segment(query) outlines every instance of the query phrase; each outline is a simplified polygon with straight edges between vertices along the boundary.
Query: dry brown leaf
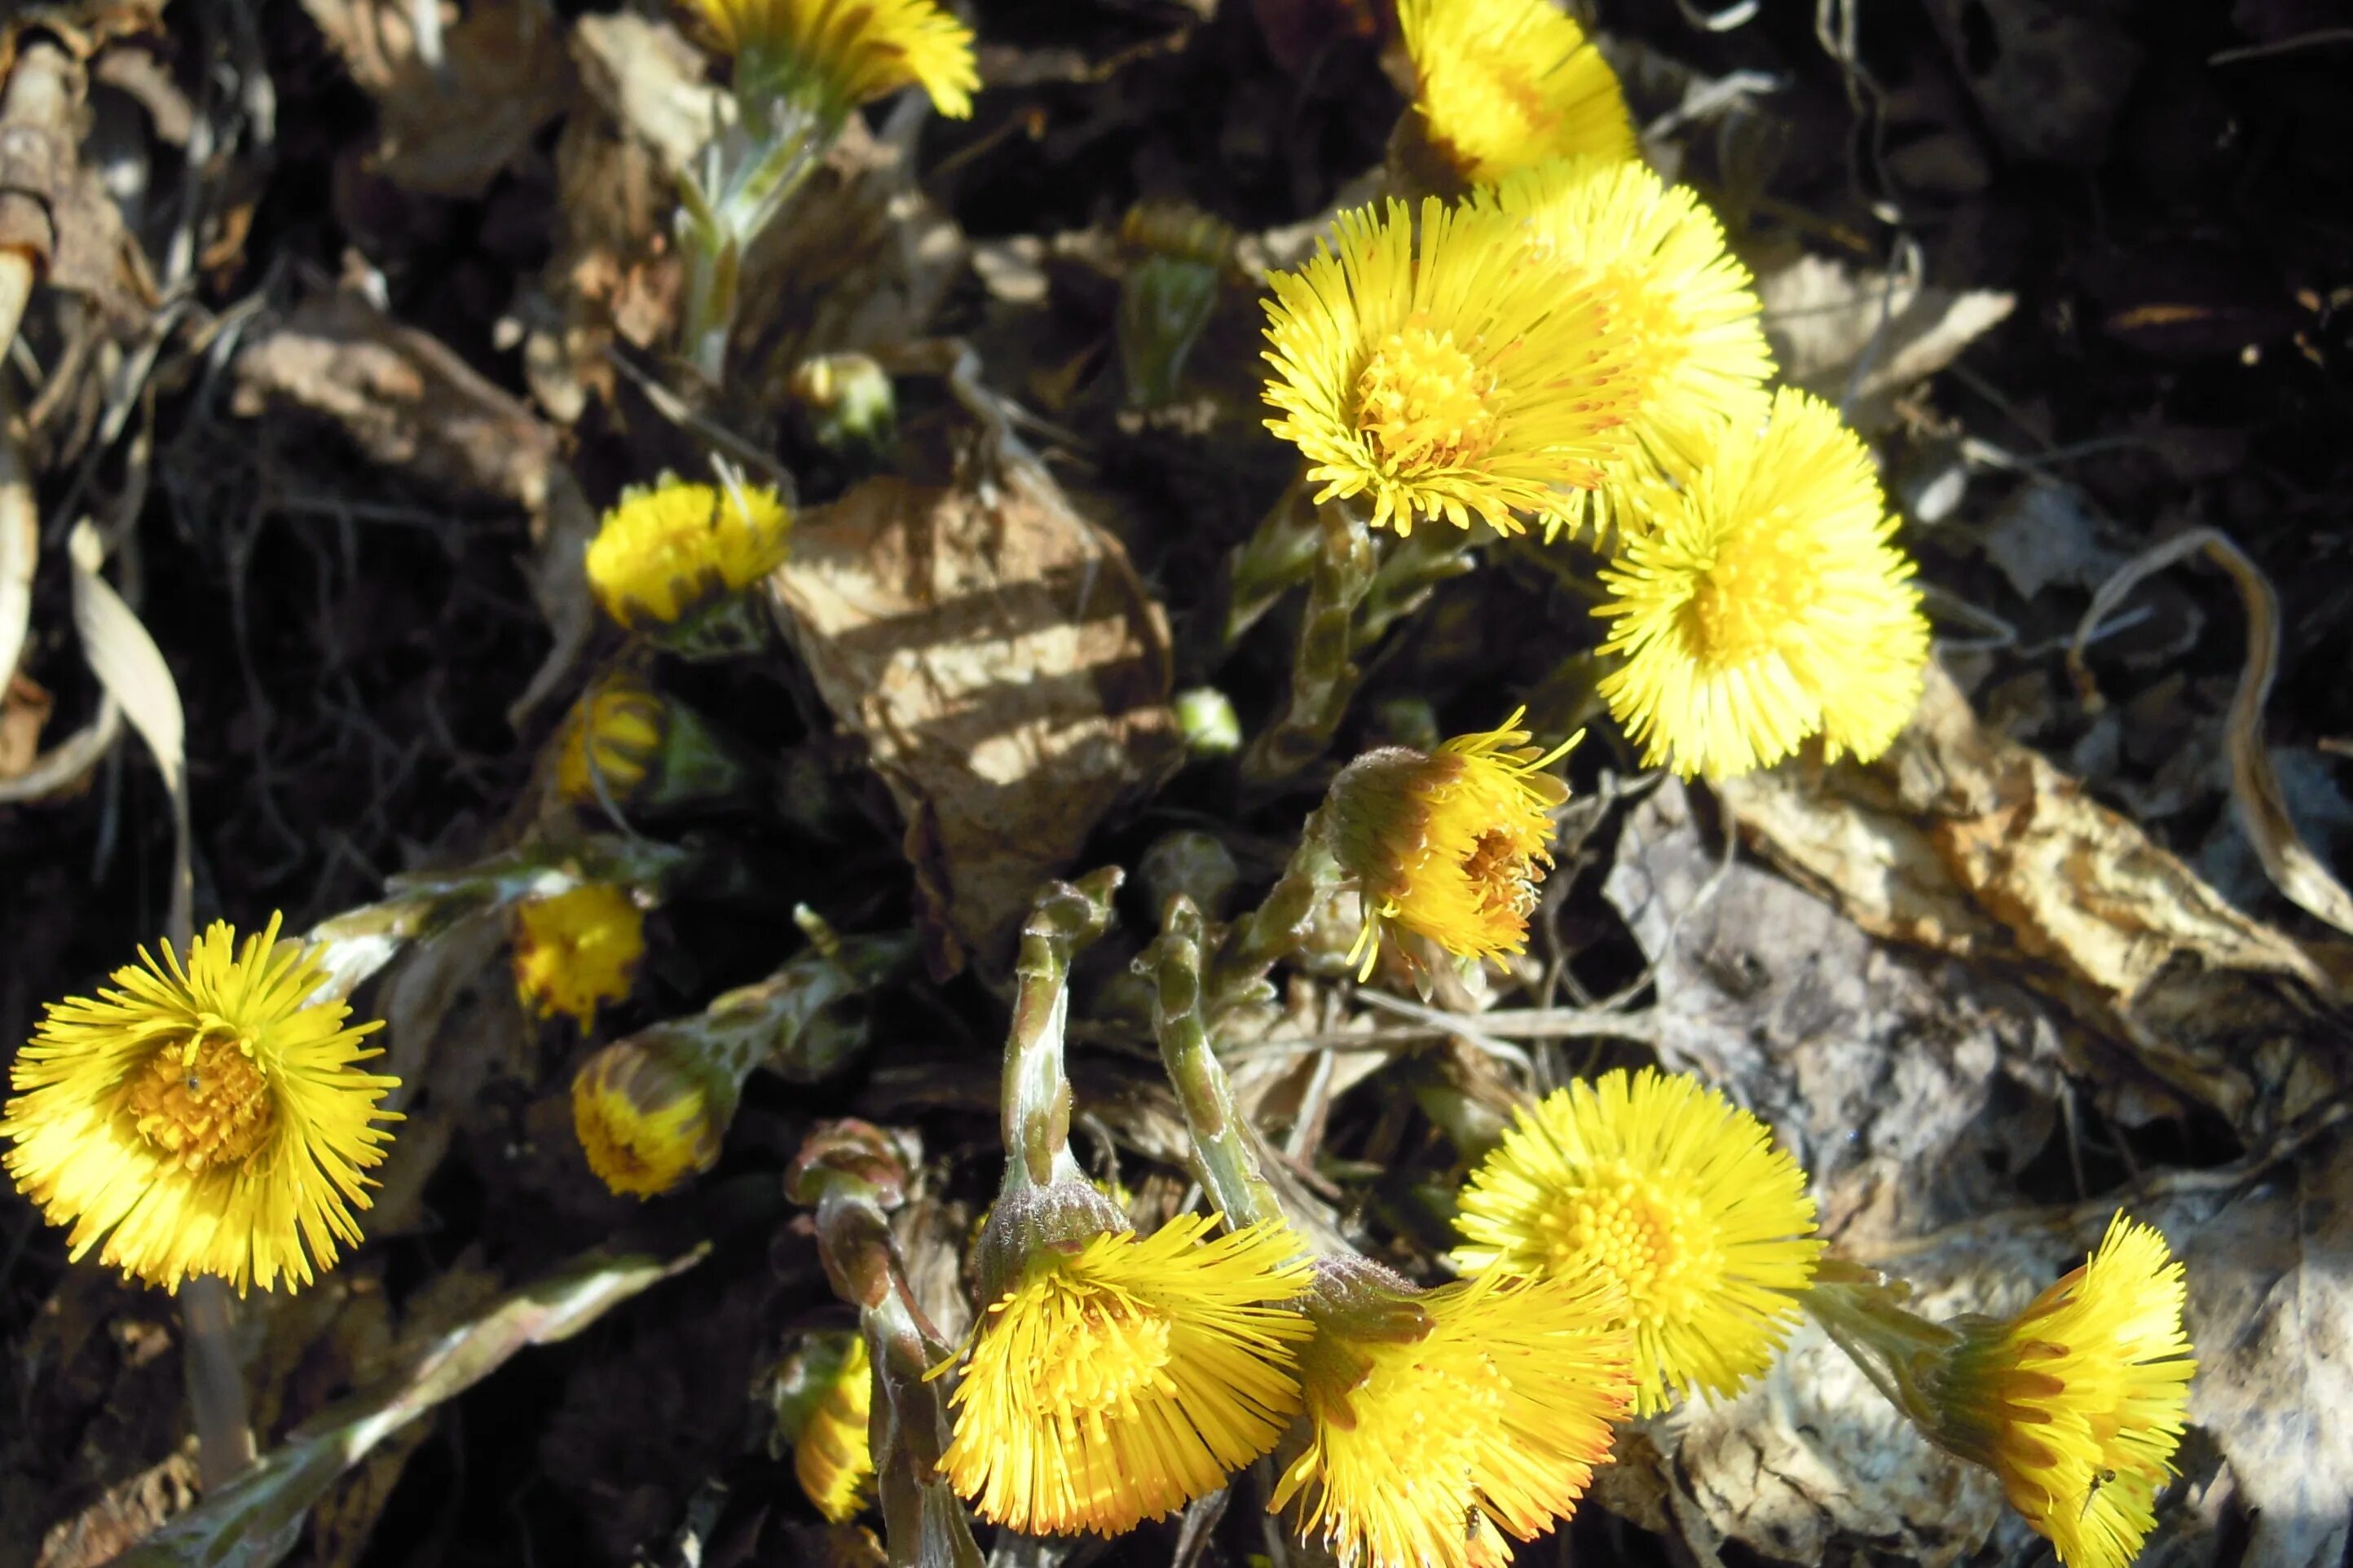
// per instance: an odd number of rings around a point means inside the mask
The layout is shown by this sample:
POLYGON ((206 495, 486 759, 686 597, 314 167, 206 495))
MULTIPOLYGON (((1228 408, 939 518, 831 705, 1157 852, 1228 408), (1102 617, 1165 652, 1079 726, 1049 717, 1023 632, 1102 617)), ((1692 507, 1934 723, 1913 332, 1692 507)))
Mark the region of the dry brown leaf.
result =
POLYGON ((394 321, 354 294, 339 293, 309 299, 275 328, 259 335, 237 355, 233 410, 247 418, 290 407, 328 419, 341 427, 371 462, 400 469, 454 495, 491 495, 537 513, 546 504, 558 448, 554 433, 515 397, 486 380, 438 339, 394 321))
POLYGON ((2337 1089, 2343 1079, 2330 1030, 2315 1016, 2336 989, 2315 960, 2284 934, 2240 912, 2128 819, 2102 805, 2036 752, 1983 730, 1951 681, 1932 667, 1920 711, 1889 753, 1870 766, 1784 767, 1718 785, 1747 843, 1831 899, 1867 931, 1993 964, 2058 1003, 2076 1022, 2126 1048, 2076 1064, 2121 1091, 2111 1107, 2132 1121, 2167 1109, 2162 1085, 2220 1110, 2253 1144, 2337 1089))
POLYGON ((1095 825, 1121 798, 1172 767, 1182 745, 1167 700, 1170 674, 1166 621, 1116 541, 1070 509, 1043 472, 1018 461, 996 478, 938 489, 885 478, 862 484, 836 504, 807 512, 795 531, 792 556, 772 583, 790 637, 838 720, 866 739, 873 763, 904 813, 931 962, 944 973, 974 957, 995 968, 1040 880, 1067 869, 1095 825))
POLYGON ((1898 274, 1869 275, 1821 256, 1805 254, 1757 279, 1764 325, 1786 380, 1841 405, 1852 425, 1868 435, 1893 426, 1896 396, 1952 362, 1972 341, 2008 317, 2015 306, 2014 295, 1987 290, 1959 291, 1930 287, 1898 274))
POLYGON ((491 183, 572 100, 572 65, 552 12, 541 0, 473 0, 441 29, 438 63, 422 57, 412 18, 413 0, 301 0, 305 10, 343 59, 355 82, 375 100, 380 126, 373 167, 406 190, 465 199, 480 195, 491 183))
POLYGON ((581 17, 569 40, 584 92, 565 122, 555 153, 560 234, 542 286, 563 313, 563 326, 537 329, 526 348, 526 368, 534 392, 554 417, 567 424, 580 416, 591 395, 610 400, 616 375, 606 355, 616 336, 646 350, 665 342, 674 330, 681 275, 670 229, 681 175, 720 121, 726 96, 704 79, 707 60, 669 23, 625 13, 581 17))
POLYGON ((111 1562, 195 1501, 200 1484, 193 1450, 178 1452, 111 1487, 95 1502, 53 1527, 43 1540, 35 1568, 93 1568, 111 1562))
POLYGON ((1847 1247, 1921 1234, 2015 1200, 2003 1173, 2022 1167, 2051 1136, 2059 1086, 2056 1033, 2034 999, 2011 984, 1987 983, 1958 964, 1874 941, 1830 902, 1756 865, 1725 858, 1694 825, 1684 788, 1669 780, 1629 816, 1605 889, 1652 965, 1659 1001, 1650 1013, 1651 1039, 1669 1068, 1695 1071, 1773 1123, 1812 1177, 1824 1235, 1847 1247))

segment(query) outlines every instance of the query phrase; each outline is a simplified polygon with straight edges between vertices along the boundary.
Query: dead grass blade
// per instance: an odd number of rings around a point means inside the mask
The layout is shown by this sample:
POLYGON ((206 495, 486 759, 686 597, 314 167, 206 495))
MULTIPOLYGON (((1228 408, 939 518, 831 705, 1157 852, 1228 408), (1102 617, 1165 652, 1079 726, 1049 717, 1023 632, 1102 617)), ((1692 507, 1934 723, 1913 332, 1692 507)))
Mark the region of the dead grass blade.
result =
POLYGON ((2101 700, 2082 655, 2100 625, 2145 578, 2200 552, 2228 572, 2239 591, 2248 616, 2245 658, 2227 720, 2233 799, 2245 829, 2271 881, 2296 905, 2341 931, 2353 935, 2353 896, 2305 843, 2293 821, 2263 739, 2263 710, 2275 676, 2279 654, 2279 601, 2268 576, 2228 536, 2217 530, 2200 527, 2161 542, 2125 563, 2101 586, 2081 621, 2068 651, 2069 669, 2087 706, 2097 708, 2101 700))

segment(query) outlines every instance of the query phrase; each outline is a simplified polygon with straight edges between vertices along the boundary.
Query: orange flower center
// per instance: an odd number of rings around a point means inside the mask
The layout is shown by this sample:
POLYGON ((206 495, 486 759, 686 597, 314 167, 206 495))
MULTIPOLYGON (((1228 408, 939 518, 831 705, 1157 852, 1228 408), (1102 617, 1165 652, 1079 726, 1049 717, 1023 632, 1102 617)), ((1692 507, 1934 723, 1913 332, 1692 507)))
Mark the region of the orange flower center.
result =
POLYGON ((1820 595, 1820 570, 1812 552, 1802 548, 1801 531, 1771 516, 1747 526, 1718 546, 1713 563, 1698 577, 1686 608, 1685 627, 1699 659, 1721 667, 1736 666, 1778 650, 1814 608, 1820 595))
POLYGON ((1523 921, 1533 912, 1538 900, 1528 857, 1507 833, 1491 829, 1481 835, 1469 856, 1461 863, 1462 873, 1475 889, 1482 912, 1504 912, 1523 921))
POLYGON ((1500 426, 1493 409, 1495 378, 1458 344, 1451 333, 1414 327, 1390 335, 1375 353, 1359 376, 1357 425, 1392 472, 1408 473, 1476 464, 1496 443, 1500 426))
POLYGON ((193 1173, 218 1165, 241 1165, 268 1142, 275 1122, 275 1106, 265 1074, 236 1036, 206 1033, 157 1052, 129 1085, 125 1104, 141 1138, 193 1173))

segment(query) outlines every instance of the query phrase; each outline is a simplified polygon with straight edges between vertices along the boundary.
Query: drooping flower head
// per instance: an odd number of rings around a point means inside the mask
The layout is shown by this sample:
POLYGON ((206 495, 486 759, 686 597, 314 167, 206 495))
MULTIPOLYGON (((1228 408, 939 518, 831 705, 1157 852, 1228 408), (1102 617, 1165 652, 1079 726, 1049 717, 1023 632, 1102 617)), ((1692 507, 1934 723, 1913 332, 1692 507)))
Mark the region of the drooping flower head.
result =
POLYGON ((718 487, 666 478, 654 487, 626 489, 619 503, 607 512, 586 554, 586 571, 595 596, 614 620, 628 629, 642 630, 675 624, 754 584, 781 564, 788 552, 791 514, 773 489, 738 484, 718 487))
POLYGON ((10 1070, 14 1095, 0 1112, 1 1164, 51 1224, 70 1226, 69 1244, 77 1261, 97 1246, 100 1263, 174 1292, 189 1275, 217 1275, 237 1289, 305 1286, 361 1237, 353 1211, 370 1207, 365 1170, 381 1163, 392 1133, 375 1123, 400 1120, 380 1103, 397 1080, 359 1067, 382 1053, 359 1043, 380 1024, 346 1025, 351 1011, 341 1000, 312 1002, 327 977, 311 949, 280 936, 274 913, 264 931, 239 945, 229 924, 216 921, 195 940, 185 963, 166 941, 161 963, 142 948, 139 964, 118 969, 96 998, 54 1002, 10 1070))
POLYGON ((854 1518, 871 1493, 876 1470, 869 1439, 874 1376, 863 1337, 852 1337, 846 1354, 805 1419, 794 1447, 795 1474, 805 1493, 824 1518, 838 1524, 854 1518))
POLYGON ((2159 1233, 2118 1213, 2087 1262, 2052 1285, 2014 1319, 1962 1321, 1963 1343, 1950 1357, 1934 1395, 1941 1416, 1936 1436, 1945 1447, 1994 1469, 2012 1504, 2053 1546, 2065 1568, 2125 1568, 2154 1527, 2154 1498, 2168 1478, 2186 1423, 2189 1385, 2197 1366, 2183 1327, 2186 1274, 2159 1233))
POLYGON ((1766 1367, 1799 1314, 1793 1293, 1805 1289, 1820 1251, 1804 1173, 1759 1120, 1694 1078, 1646 1069, 1570 1085, 1522 1111, 1463 1189, 1457 1223, 1465 1243, 1453 1254, 1459 1267, 1571 1278, 1595 1271, 1620 1287, 1633 1346, 1638 1403, 1642 1415, 1664 1409, 1675 1391, 1728 1394, 1766 1367))
POLYGON ((627 889, 608 883, 588 882, 560 894, 526 900, 516 907, 511 957, 520 996, 542 1017, 571 1016, 584 1031, 593 1027, 597 1008, 628 996, 645 947, 644 913, 627 889))
POLYGON ((1602 651, 1624 659, 1599 688, 1648 765, 1669 765, 1683 775, 1736 775, 1778 761, 1818 731, 1832 759, 1848 751, 1868 761, 1890 745, 1918 701, 1929 640, 1910 561, 1891 541, 1894 529, 1866 450, 1827 403, 1783 388, 1762 426, 1734 422, 1711 457, 1655 495, 1650 529, 1630 531, 1604 580, 1611 598, 1594 612, 1614 623, 1602 651))
MULTIPOLYGON (((1269 1451, 1301 1402, 1293 1370, 1296 1345, 1309 1331, 1305 1320, 1287 1306, 1310 1279, 1297 1238, 1277 1222, 1212 1237, 1215 1218, 1185 1215, 1140 1238, 1092 1189, 1070 1183, 1086 1232, 1029 1246, 986 1310, 955 1394, 955 1434, 942 1463, 954 1487, 984 1518, 1026 1534, 1117 1534, 1225 1485, 1229 1473, 1269 1451)), ((1000 1198, 989 1229, 1021 1228, 1020 1210, 1034 1193, 1000 1198)), ((1002 1246, 984 1235, 983 1258, 1002 1246)))
POLYGON ((740 1097, 742 1079, 729 1063, 714 1060, 697 1049, 689 1030, 657 1028, 600 1047, 576 1070, 571 1089, 575 1132, 593 1172, 616 1194, 647 1198, 667 1192, 715 1163, 740 1097))
POLYGON ((607 673, 586 690, 566 714, 556 744, 556 789, 565 802, 590 806, 603 800, 628 805, 646 784, 661 752, 666 716, 662 700, 641 676, 624 668, 607 673))
POLYGON ((1635 500, 1664 472, 1683 472, 1710 456, 1734 418, 1753 423, 1765 417, 1764 383, 1774 370, 1749 273, 1729 252, 1721 225, 1688 186, 1670 186, 1640 162, 1589 156, 1546 162, 1513 174, 1477 199, 1518 222, 1528 243, 1553 263, 1601 279, 1611 301, 1611 320, 1632 344, 1633 391, 1621 459, 1609 466, 1599 489, 1568 492, 1566 521, 1573 528, 1588 510, 1598 530, 1641 524, 1635 500))
POLYGON ((1546 160, 1591 154, 1619 162, 1637 157, 1636 137, 1616 76, 1577 24, 1548 0, 1398 0, 1400 29, 1416 79, 1412 113, 1419 119, 1421 134, 1467 184, 1490 184, 1511 173, 1546 160))
POLYGON ((828 120, 839 121, 860 105, 910 85, 920 85, 939 112, 953 118, 969 118, 972 93, 979 88, 971 29, 933 0, 692 0, 720 47, 736 58, 739 97, 760 91, 802 101, 828 120))
POLYGON ((1548 814, 1568 797, 1566 783, 1546 771, 1577 742, 1576 736, 1547 752, 1530 743, 1530 733, 1518 728, 1524 708, 1494 731, 1457 736, 1429 754, 1406 747, 1382 748, 1353 761, 1334 782, 1327 805, 1328 841, 1345 873, 1358 884, 1366 920, 1351 958, 1369 978, 1383 930, 1392 925, 1422 935, 1456 958, 1476 961, 1522 952, 1556 830, 1548 814))
POLYGON ((1523 528, 1515 510, 1558 510, 1557 487, 1594 487, 1617 451, 1634 390, 1628 342, 1611 327, 1604 280, 1539 264, 1511 220, 1485 207, 1450 207, 1433 199, 1421 204, 1418 249, 1413 215, 1398 201, 1340 214, 1331 240, 1297 270, 1271 275, 1267 400, 1283 412, 1268 428, 1299 447, 1321 487, 1315 500, 1370 495, 1374 523, 1408 534, 1419 520, 1440 518, 1467 529, 1474 514, 1504 533, 1523 528))
POLYGON ((1293 1505, 1302 1536, 1322 1541, 1343 1568, 1500 1568, 1512 1555, 1504 1536, 1530 1541, 1569 1515, 1610 1447, 1612 1424, 1626 1415, 1631 1394, 1627 1336, 1614 1324, 1615 1289, 1599 1278, 1509 1278, 1492 1271, 1426 1292, 1364 1259, 1324 1259, 1307 1309, 1316 1332, 1300 1357, 1310 1437, 1274 1490, 1272 1507, 1293 1505))

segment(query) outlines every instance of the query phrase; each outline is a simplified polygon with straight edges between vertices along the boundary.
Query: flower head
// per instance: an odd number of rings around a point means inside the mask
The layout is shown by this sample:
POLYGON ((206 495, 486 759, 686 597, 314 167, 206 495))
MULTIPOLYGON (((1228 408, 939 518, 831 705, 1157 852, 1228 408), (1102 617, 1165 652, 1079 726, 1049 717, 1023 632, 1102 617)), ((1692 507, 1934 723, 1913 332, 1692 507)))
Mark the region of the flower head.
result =
POLYGON ((370 1207, 364 1171, 381 1163, 392 1133, 375 1123, 400 1120, 380 1104, 397 1079, 361 1070, 359 1064, 382 1053, 359 1044, 379 1023, 346 1026, 351 1011, 342 1001, 311 1001, 327 976, 302 942, 280 940, 279 916, 240 945, 228 923, 216 921, 194 942, 185 964, 167 941, 160 963, 143 949, 96 997, 54 1002, 10 1070, 14 1095, 0 1110, 1 1164, 50 1223, 67 1226, 75 1260, 101 1244, 100 1263, 174 1291, 188 1275, 217 1275, 237 1288, 307 1285, 361 1237, 352 1210, 370 1207))
POLYGON ((1891 542, 1894 528, 1866 451, 1828 404, 1787 388, 1775 395, 1766 424, 1732 424, 1713 456, 1689 471, 1678 488, 1658 487, 1651 529, 1630 533, 1604 581, 1612 596, 1595 612, 1615 623, 1602 651, 1624 658, 1599 689, 1649 765, 1670 764, 1681 774, 1734 775, 1780 760, 1810 733, 1822 733, 1829 753, 1874 757, 1894 740, 1918 700, 1929 638, 1909 560, 1891 542))
POLYGON ((2012 1505, 2052 1544, 2066 1568, 2125 1568, 2154 1527, 2153 1500, 2167 1479, 2186 1423, 2189 1384, 2196 1365, 2183 1326, 2186 1273, 2158 1232, 2118 1214, 2088 1261, 2052 1285, 2013 1320, 1969 1320, 1940 1380, 1938 1439, 1944 1446, 1996 1471, 2012 1505))
POLYGON ((624 888, 593 881, 553 896, 527 900, 517 906, 512 963, 521 997, 543 1018, 565 1014, 575 1018, 584 1031, 593 1026, 598 1005, 627 997, 645 948, 643 911, 624 888))
POLYGON ((1457 1226, 1466 1241, 1453 1255, 1460 1267, 1576 1278, 1593 1270, 1620 1285, 1633 1343, 1638 1403, 1643 1415, 1663 1409, 1674 1390, 1727 1394, 1766 1366, 1799 1313, 1792 1292, 1805 1289, 1820 1251, 1804 1173, 1760 1121, 1694 1078, 1646 1069, 1637 1077, 1620 1070, 1563 1089, 1522 1112, 1462 1191, 1457 1226))
POLYGON ((1308 1445, 1284 1472, 1271 1500, 1279 1509, 1297 1499, 1301 1534, 1322 1539, 1342 1568, 1500 1568, 1512 1555, 1504 1535, 1529 1541, 1568 1515, 1610 1448, 1612 1423, 1624 1417, 1631 1394, 1626 1334, 1612 1325, 1615 1289, 1597 1278, 1510 1279, 1493 1272, 1424 1292, 1374 1264, 1326 1259, 1307 1308, 1316 1334, 1301 1354, 1301 1378, 1310 1426, 1308 1445))
POLYGON ((1426 201, 1420 208, 1418 252, 1413 215, 1399 202, 1341 213, 1332 240, 1296 270, 1271 276, 1267 401, 1283 412, 1268 428, 1299 446, 1321 488, 1316 501, 1370 493, 1374 522, 1409 534, 1419 518, 1441 518, 1467 529, 1474 513, 1502 532, 1520 530, 1514 510, 1549 511, 1562 506, 1555 487, 1593 487, 1616 452, 1633 387, 1628 343, 1611 326, 1604 281, 1539 263, 1511 220, 1490 209, 1426 201))
POLYGON ((564 721, 556 743, 555 788, 565 802, 591 806, 603 798, 626 805, 645 786, 660 756, 666 726, 665 703, 642 677, 628 670, 615 670, 601 678, 577 699, 564 721))
POLYGON ((1401 35, 1416 77, 1413 112, 1419 117, 1421 133, 1468 184, 1486 184, 1542 160, 1594 154, 1617 162, 1637 156, 1635 133, 1616 76, 1577 24, 1548 0, 1398 0, 1401 35))
POLYGON ((836 1524, 855 1517, 871 1489, 875 1468, 869 1436, 874 1377, 866 1343, 861 1336, 852 1338, 845 1357, 806 1418, 795 1444, 794 1468, 802 1489, 824 1518, 836 1524))
POLYGON ((1774 369, 1747 269, 1729 253, 1722 226, 1688 186, 1670 186, 1639 162, 1588 156, 1545 163, 1513 174, 1477 199, 1519 223, 1529 244, 1552 263, 1600 278, 1611 301, 1611 320, 1633 345, 1633 383, 1624 453, 1595 491, 1568 491, 1566 521, 1574 526, 1587 509, 1600 531, 1616 522, 1639 522, 1635 501, 1662 472, 1685 472, 1715 450, 1731 419, 1761 420, 1767 401, 1761 386, 1774 369))
POLYGON ((1567 784, 1546 771, 1576 743, 1577 736, 1546 752, 1531 743, 1519 709, 1497 730, 1456 737, 1429 754, 1406 747, 1383 748, 1355 760, 1334 780, 1327 810, 1329 844, 1343 870, 1358 884, 1366 920, 1351 958, 1370 976, 1382 931, 1392 924, 1427 938, 1458 959, 1476 960, 1522 952, 1555 830, 1548 812, 1567 798, 1567 784))
POLYGON ((740 1079, 721 1064, 706 1059, 681 1032, 657 1029, 607 1045, 590 1056, 575 1073, 571 1089, 575 1130, 593 1172, 616 1194, 647 1198, 664 1193, 714 1164, 740 1095, 740 1079))
MULTIPOLYGON (((956 1392, 954 1436, 942 1463, 955 1488, 984 1518, 1026 1534, 1118 1533, 1223 1486, 1228 1473, 1269 1451, 1301 1402, 1292 1369, 1297 1342, 1309 1333, 1305 1319, 1284 1306, 1309 1280, 1295 1237, 1273 1222, 1213 1237, 1214 1218, 1187 1215, 1143 1237, 1120 1227, 1030 1247, 1018 1272, 987 1309, 956 1392)), ((1017 1222, 1015 1194, 1000 1200, 991 1228, 1017 1222)), ((1114 1213, 1099 1197, 1087 1206, 1109 1221, 1114 1213)))
POLYGON ((692 0, 722 48, 737 58, 739 95, 749 81, 758 89, 803 100, 829 120, 842 120, 858 106, 912 84, 921 86, 940 113, 955 118, 969 118, 972 94, 979 86, 970 28, 932 0, 692 0))
POLYGON ((654 487, 630 489, 607 514, 586 553, 586 571, 594 595, 615 621, 633 630, 671 625, 752 585, 779 566, 787 553, 791 514, 773 489, 732 484, 723 488, 666 478, 654 487))

